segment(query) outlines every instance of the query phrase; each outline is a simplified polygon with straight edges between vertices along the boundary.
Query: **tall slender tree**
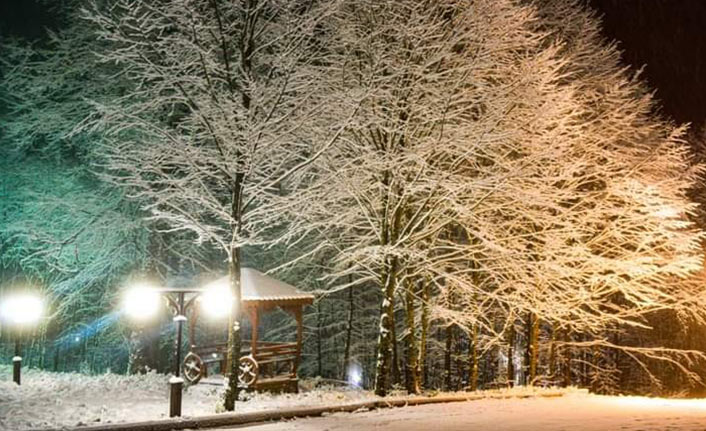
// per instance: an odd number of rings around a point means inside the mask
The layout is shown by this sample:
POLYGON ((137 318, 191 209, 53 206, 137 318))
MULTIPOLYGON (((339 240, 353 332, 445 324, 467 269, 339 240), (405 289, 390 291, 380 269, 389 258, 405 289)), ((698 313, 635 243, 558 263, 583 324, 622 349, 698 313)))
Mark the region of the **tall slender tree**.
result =
POLYGON ((267 244, 281 219, 273 197, 287 193, 289 184, 339 136, 335 128, 321 127, 316 139, 311 134, 319 125, 315 119, 327 105, 319 89, 320 64, 325 62, 321 39, 312 37, 328 10, 314 2, 266 1, 248 0, 243 2, 175 0, 160 3, 126 0, 102 7, 96 3, 85 17, 100 28, 99 37, 108 46, 100 53, 104 61, 122 66, 123 75, 135 83, 138 89, 108 104, 95 104, 101 116, 94 124, 104 132, 104 167, 111 172, 111 180, 130 189, 132 196, 142 199, 151 218, 167 223, 169 232, 191 231, 197 235, 197 243, 206 243, 221 250, 227 257, 233 303, 229 326, 228 353, 228 386, 223 404, 231 411, 238 396, 238 367, 240 355, 240 272, 243 246, 267 244))

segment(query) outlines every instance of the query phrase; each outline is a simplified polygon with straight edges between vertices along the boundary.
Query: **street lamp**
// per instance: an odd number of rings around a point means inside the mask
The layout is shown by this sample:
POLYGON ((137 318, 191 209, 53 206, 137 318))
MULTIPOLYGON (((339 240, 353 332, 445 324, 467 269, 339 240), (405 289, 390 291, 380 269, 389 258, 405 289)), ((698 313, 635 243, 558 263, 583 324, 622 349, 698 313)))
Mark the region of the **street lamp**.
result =
POLYGON ((154 288, 148 285, 138 285, 127 291, 123 299, 123 309, 130 318, 144 321, 155 315, 159 309, 160 297, 164 297, 170 310, 174 316, 173 320, 176 324, 175 358, 173 376, 169 381, 170 387, 170 417, 181 416, 181 404, 183 384, 184 380, 180 377, 182 346, 183 323, 187 321, 187 314, 199 296, 206 311, 216 317, 226 316, 230 311, 233 299, 229 291, 223 291, 215 289, 154 288))
POLYGON ((228 285, 217 285, 204 290, 199 299, 201 303, 201 309, 214 318, 221 318, 226 317, 232 312, 233 295, 228 285))
POLYGON ((154 316, 157 312, 161 301, 160 296, 162 291, 145 284, 141 284, 133 287, 124 294, 123 301, 123 311, 132 319, 138 321, 144 321, 154 316))
POLYGON ((15 340, 15 351, 13 359, 13 381, 20 386, 21 380, 21 340, 20 333, 23 328, 30 326, 38 322, 43 313, 44 307, 43 301, 39 296, 29 293, 17 293, 4 298, 0 304, 0 317, 2 321, 16 329, 15 340))

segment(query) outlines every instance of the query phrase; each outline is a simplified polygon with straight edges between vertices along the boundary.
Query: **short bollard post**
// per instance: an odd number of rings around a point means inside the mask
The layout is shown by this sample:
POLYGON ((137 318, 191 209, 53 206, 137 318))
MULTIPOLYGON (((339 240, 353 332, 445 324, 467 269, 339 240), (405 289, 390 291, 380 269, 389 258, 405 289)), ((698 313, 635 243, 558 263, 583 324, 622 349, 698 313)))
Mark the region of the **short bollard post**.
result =
POLYGON ((21 365, 22 359, 20 356, 16 356, 14 357, 13 358, 13 381, 18 385, 20 385, 21 379, 21 365))
POLYGON ((181 416, 182 398, 183 379, 178 377, 173 377, 169 379, 170 389, 170 409, 169 416, 174 417, 181 416))

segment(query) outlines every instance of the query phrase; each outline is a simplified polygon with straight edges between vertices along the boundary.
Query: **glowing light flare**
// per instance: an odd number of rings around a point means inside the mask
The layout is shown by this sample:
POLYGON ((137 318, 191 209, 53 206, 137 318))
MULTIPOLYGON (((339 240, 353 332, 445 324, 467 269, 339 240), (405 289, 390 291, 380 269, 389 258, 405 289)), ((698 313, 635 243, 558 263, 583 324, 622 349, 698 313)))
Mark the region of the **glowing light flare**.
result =
POLYGON ((204 312, 214 318, 220 318, 228 316, 232 310, 234 299, 232 293, 227 285, 216 285, 207 289, 200 297, 201 306, 204 312))
POLYGON ((347 380, 350 385, 356 386, 360 386, 362 382, 362 370, 360 365, 353 363, 348 366, 347 373, 347 380))
POLYGON ((4 322, 14 325, 27 325, 35 323, 41 318, 44 310, 44 304, 42 299, 38 296, 28 293, 18 294, 5 298, 0 305, 0 316, 4 322))
POLYGON ((161 300, 159 291, 152 287, 145 285, 139 285, 132 288, 126 292, 123 298, 122 308, 126 315, 135 320, 146 320, 154 316, 159 309, 161 300))

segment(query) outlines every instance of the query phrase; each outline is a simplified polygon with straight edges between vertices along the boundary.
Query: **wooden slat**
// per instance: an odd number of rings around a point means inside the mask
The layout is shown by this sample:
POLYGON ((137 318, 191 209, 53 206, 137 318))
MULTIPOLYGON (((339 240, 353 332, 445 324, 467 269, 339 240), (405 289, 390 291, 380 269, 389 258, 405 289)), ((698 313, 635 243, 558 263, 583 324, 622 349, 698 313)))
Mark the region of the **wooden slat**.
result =
MULTIPOLYGON (((291 348, 296 348, 296 343, 288 342, 257 342, 257 348, 258 352, 263 351, 274 351, 291 348)), ((228 343, 215 343, 215 344, 195 346, 191 349, 197 353, 204 352, 210 353, 213 352, 225 352, 228 343)), ((250 350, 249 346, 244 346, 240 351, 249 352, 250 350)), ((250 343, 246 340, 243 340, 243 344, 250 343)))
POLYGON ((262 361, 258 361, 259 366, 260 365, 264 365, 281 362, 290 362, 296 359, 296 357, 294 356, 288 356, 284 357, 279 357, 266 360, 262 361))
MULTIPOLYGON (((256 348, 255 359, 260 366, 259 372, 260 380, 282 379, 284 381, 289 381, 296 378, 296 374, 295 367, 297 362, 298 346, 296 342, 258 342, 256 348)), ((201 356, 207 367, 215 363, 220 363, 222 368, 224 363, 227 351, 227 343, 213 343, 213 344, 201 346, 193 346, 192 350, 201 356), (211 355, 217 354, 215 358, 211 355)), ((247 340, 243 340, 243 345, 241 351, 242 356, 250 355, 252 343, 247 340)), ((274 383, 273 388, 279 387, 275 382, 270 382, 266 385, 268 388, 274 383)))

